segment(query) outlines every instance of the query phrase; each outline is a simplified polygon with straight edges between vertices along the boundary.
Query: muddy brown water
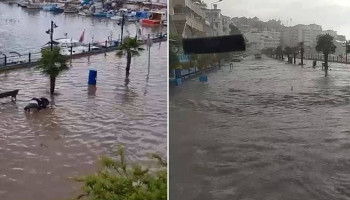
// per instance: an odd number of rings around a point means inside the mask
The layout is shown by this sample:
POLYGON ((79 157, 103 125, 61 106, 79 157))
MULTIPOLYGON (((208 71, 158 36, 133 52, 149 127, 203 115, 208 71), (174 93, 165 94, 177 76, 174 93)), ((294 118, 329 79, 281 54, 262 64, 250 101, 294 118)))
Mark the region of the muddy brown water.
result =
POLYGON ((78 176, 93 172, 96 168, 96 162, 99 156, 105 154, 115 157, 117 144, 124 145, 129 162, 153 166, 147 153, 157 153, 166 158, 167 142, 167 72, 166 43, 153 45, 151 53, 151 67, 149 79, 147 81, 147 51, 132 60, 131 73, 129 79, 125 79, 125 58, 118 59, 113 52, 72 60, 70 70, 64 73, 57 79, 56 88, 57 95, 51 97, 48 93, 49 85, 49 80, 33 68, 16 70, 0 73, 0 91, 20 89, 19 94, 15 103, 10 102, 10 98, 0 99, 0 200, 30 199, 56 200, 68 198, 77 194, 81 186, 68 178, 78 176), (52 104, 48 109, 37 112, 25 113, 23 109, 30 99, 35 96, 48 98, 52 104), (89 88, 87 83, 89 69, 97 69, 97 88, 89 88))
POLYGON ((349 103, 350 91, 350 65, 330 63, 329 77, 324 77, 324 73, 320 68, 312 69, 310 60, 302 67, 266 58, 259 60, 250 57, 239 63, 235 63, 232 71, 227 67, 209 74, 209 83, 199 83, 197 78, 185 82, 183 86, 170 89, 170 139, 170 198, 186 200, 236 199, 253 200, 295 200, 327 199, 350 200, 350 107, 349 103))

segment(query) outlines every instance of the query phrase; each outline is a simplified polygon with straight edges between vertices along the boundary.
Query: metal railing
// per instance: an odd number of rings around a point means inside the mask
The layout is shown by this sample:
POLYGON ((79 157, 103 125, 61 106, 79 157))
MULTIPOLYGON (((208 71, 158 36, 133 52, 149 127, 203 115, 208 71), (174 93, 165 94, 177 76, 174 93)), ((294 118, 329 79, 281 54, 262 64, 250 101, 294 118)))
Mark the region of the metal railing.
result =
MULTIPOLYGON (((96 52, 97 53, 115 49, 119 44, 121 40, 108 40, 104 41, 101 41, 90 43, 80 46, 75 47, 71 46, 67 48, 62 48, 64 55, 68 57, 76 55, 83 55, 86 53, 96 52), (79 47, 79 52, 74 51, 79 47)), ((34 63, 38 62, 41 58, 41 51, 36 52, 22 53, 12 52, 5 54, 0 54, 0 69, 4 66, 12 66, 17 65, 34 63)), ((162 32, 158 33, 154 33, 150 34, 150 38, 156 42, 163 41, 167 38, 167 34, 162 32)), ((145 44, 148 38, 148 34, 147 36, 138 36, 138 40, 145 44)))

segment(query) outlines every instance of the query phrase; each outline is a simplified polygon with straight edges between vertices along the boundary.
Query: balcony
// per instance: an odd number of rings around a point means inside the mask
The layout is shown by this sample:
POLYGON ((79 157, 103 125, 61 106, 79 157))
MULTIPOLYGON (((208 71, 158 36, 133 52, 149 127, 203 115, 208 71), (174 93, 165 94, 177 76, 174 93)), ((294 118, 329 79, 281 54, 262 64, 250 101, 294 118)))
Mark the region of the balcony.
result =
POLYGON ((201 32, 204 32, 204 26, 202 22, 198 20, 197 20, 194 18, 187 16, 186 17, 186 24, 195 29, 201 32))
POLYGON ((185 13, 174 13, 174 15, 172 17, 173 21, 179 21, 186 20, 186 16, 185 13))
POLYGON ((185 3, 186 7, 187 7, 197 14, 198 15, 204 19, 206 16, 206 15, 198 5, 194 3, 190 0, 185 0, 185 3))

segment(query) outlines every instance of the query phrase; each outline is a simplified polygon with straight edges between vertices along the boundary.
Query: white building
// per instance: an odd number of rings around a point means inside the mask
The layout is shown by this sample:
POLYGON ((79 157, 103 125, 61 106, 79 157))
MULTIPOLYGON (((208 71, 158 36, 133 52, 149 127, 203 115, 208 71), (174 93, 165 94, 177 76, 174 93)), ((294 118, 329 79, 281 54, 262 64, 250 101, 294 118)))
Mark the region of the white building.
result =
POLYGON ((230 34, 230 30, 231 18, 227 16, 222 15, 221 18, 222 16, 222 25, 223 29, 222 32, 223 35, 228 35, 230 34))
POLYGON ((275 48, 279 46, 280 44, 281 37, 281 33, 274 30, 269 31, 267 30, 263 31, 257 31, 244 33, 244 35, 247 41, 248 48, 251 50, 256 51, 260 51, 265 48, 275 48))
POLYGON ((215 36, 217 36, 224 35, 223 30, 223 21, 221 11, 222 10, 217 8, 217 4, 213 4, 214 8, 215 9, 203 9, 206 15, 206 19, 210 24, 211 30, 212 28, 210 35, 215 36))
POLYGON ((175 31, 180 35, 184 37, 191 37, 206 36, 206 24, 205 20, 206 16, 200 6, 194 3, 190 0, 171 0, 169 5, 170 19, 171 27, 174 27, 175 31))

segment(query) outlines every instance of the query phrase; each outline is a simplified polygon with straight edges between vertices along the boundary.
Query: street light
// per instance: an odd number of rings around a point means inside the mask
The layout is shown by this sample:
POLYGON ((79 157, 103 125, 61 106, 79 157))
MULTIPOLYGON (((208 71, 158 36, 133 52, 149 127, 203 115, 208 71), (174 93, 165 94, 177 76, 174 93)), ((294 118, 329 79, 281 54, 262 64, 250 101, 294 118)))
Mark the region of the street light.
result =
POLYGON ((211 10, 212 24, 211 22, 212 32, 214 36, 214 29, 213 24, 214 20, 213 5, 214 4, 218 3, 223 1, 224 0, 220 0, 216 1, 212 3, 211 4, 211 10))
POLYGON ((51 52, 53 49, 53 36, 54 28, 58 28, 58 27, 52 20, 51 22, 51 28, 49 30, 45 31, 47 34, 50 34, 50 38, 51 52))

